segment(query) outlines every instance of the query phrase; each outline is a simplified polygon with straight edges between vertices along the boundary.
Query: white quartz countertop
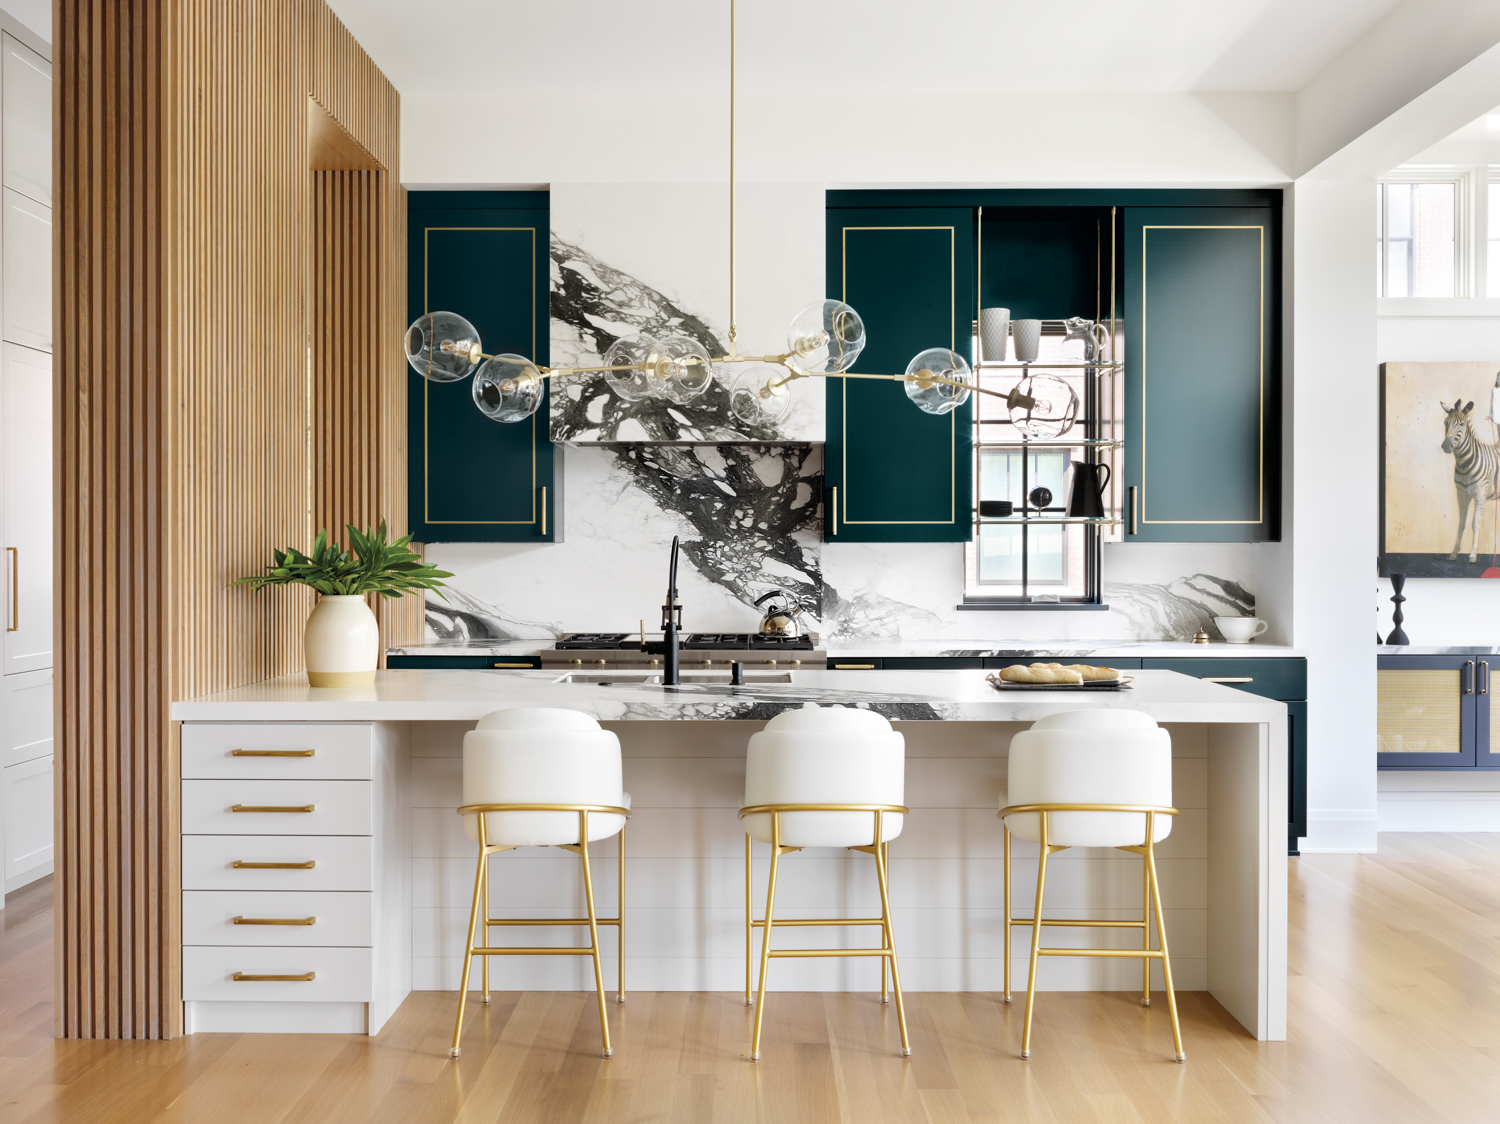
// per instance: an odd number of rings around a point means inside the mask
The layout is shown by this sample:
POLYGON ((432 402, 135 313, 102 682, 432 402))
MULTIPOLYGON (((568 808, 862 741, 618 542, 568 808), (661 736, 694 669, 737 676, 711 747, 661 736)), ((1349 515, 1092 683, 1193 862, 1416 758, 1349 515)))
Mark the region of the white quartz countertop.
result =
POLYGON ((522 706, 545 706, 579 710, 603 721, 640 720, 766 720, 780 712, 809 705, 840 705, 871 709, 894 721, 1033 721, 1048 714, 1090 707, 1116 707, 1144 711, 1159 722, 1284 722, 1285 704, 1169 671, 1134 671, 1132 688, 1118 691, 999 691, 989 685, 982 670, 837 672, 796 671, 790 684, 686 684, 674 688, 637 683, 566 683, 553 671, 381 670, 373 686, 360 688, 312 688, 300 673, 171 704, 171 718, 178 721, 475 721, 491 711, 522 706))
MULTIPOLYGON (((1016 658, 1067 657, 1071 658, 1146 657, 1241 658, 1306 657, 1306 649, 1255 642, 1245 644, 1211 643, 1206 645, 1180 641, 1121 640, 1064 640, 1004 641, 973 639, 902 639, 874 638, 867 640, 848 639, 830 640, 825 649, 830 658, 880 657, 1016 658)), ((502 640, 498 639, 441 642, 388 648, 388 654, 404 656, 465 656, 496 657, 530 655, 552 650, 553 642, 547 639, 502 640)))

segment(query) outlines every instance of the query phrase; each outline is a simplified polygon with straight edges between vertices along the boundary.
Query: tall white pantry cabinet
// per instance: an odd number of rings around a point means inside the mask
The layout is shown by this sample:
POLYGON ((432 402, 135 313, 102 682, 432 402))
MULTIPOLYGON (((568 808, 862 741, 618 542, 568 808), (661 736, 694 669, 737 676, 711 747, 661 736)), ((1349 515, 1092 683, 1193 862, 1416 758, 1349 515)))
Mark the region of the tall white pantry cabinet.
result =
POLYGON ((3 550, 4 639, 0 647, 0 878, 7 893, 51 873, 53 864, 53 684, 52 237, 51 64, 40 43, 6 19, 0 29, 0 546, 3 550))

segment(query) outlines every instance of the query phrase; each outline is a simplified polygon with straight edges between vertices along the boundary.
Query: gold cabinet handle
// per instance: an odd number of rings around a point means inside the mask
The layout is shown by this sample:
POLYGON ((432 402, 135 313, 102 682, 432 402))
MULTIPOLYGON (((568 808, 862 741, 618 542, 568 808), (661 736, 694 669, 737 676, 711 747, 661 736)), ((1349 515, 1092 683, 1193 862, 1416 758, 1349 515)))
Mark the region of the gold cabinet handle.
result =
POLYGON ((232 980, 236 982, 310 982, 316 979, 315 971, 302 974, 248 974, 237 972, 232 975, 232 980))
POLYGON ((1201 681, 1213 683, 1229 684, 1250 683, 1254 682, 1253 677, 1200 677, 1201 681))
POLYGON ((316 752, 314 749, 296 750, 257 750, 236 748, 231 751, 231 756, 240 757, 314 757, 316 752))
POLYGON ((11 573, 12 577, 11 590, 11 622, 7 627, 6 631, 11 632, 19 631, 19 549, 14 547, 6 547, 7 552, 11 554, 11 573))
POLYGON ((540 527, 540 534, 544 537, 547 533, 547 488, 543 485, 540 490, 541 494, 540 527))
POLYGON ((533 665, 529 663, 521 663, 517 662, 511 663, 500 662, 492 664, 492 668, 499 669, 532 669, 533 665))
POLYGON ((1468 659, 1465 663, 1466 674, 1465 681, 1464 694, 1474 694, 1474 676, 1475 666, 1474 661, 1468 659))
POLYGON ((230 865, 235 869, 313 869, 316 865, 315 860, 300 862, 260 862, 236 860, 230 865))
POLYGON ((1489 686, 1489 670, 1487 661, 1479 661, 1479 667, 1482 671, 1483 675, 1478 693, 1482 695, 1488 694, 1489 686))
POLYGON ((316 806, 311 804, 302 806, 248 806, 236 804, 230 807, 230 811, 236 813, 310 813, 315 811, 316 806))
POLYGON ((1129 503, 1129 525, 1131 534, 1139 534, 1137 510, 1137 486, 1130 486, 1128 489, 1129 503))
POLYGON ((875 668, 875 664, 835 664, 834 668, 840 670, 862 670, 875 668))
POLYGON ((248 918, 241 916, 235 916, 232 920, 233 925, 269 925, 310 926, 316 924, 316 917, 298 918, 248 918))

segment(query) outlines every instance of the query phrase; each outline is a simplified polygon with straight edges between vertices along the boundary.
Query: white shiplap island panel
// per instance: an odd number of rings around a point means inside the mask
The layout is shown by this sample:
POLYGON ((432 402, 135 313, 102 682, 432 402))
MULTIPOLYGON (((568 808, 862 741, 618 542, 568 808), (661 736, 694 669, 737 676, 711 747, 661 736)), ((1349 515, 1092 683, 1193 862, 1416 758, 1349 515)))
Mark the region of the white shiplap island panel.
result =
MULTIPOLYGON (((401 761, 392 769, 404 786, 382 790, 409 824, 390 833, 409 849, 409 918, 376 918, 376 934, 409 924, 411 988, 456 989, 475 855, 459 821, 462 735, 485 713, 512 706, 558 706, 590 713, 620 735, 634 814, 627 833, 627 989, 735 991, 743 986, 743 837, 735 814, 743 792, 745 747, 750 735, 779 710, 807 705, 865 706, 889 717, 906 737, 908 819, 892 850, 892 893, 904 981, 910 990, 1000 991, 1002 984, 1002 832, 995 812, 1004 795, 1009 738, 1043 715, 1085 706, 1127 707, 1149 714, 1172 733, 1177 823, 1158 853, 1177 986, 1210 991, 1260 1040, 1285 1038, 1286 950, 1286 712, 1283 704, 1167 671, 1133 672, 1134 688, 1120 692, 996 692, 978 671, 796 672, 790 684, 648 686, 559 682, 554 671, 410 671, 382 671, 371 688, 315 689, 294 675, 175 704, 171 715, 222 748, 238 742, 345 745, 351 725, 374 727, 401 761)), ((1048 877, 1050 915, 1125 919, 1139 912, 1140 859, 1115 850, 1075 849, 1059 853, 1048 877)), ((866 915, 878 906, 871 864, 845 852, 810 849, 788 858, 777 899, 786 916, 866 915)), ((494 862, 491 906, 496 916, 578 916, 582 903, 577 858, 554 849, 522 849, 494 862)), ((348 1029, 353 1016, 328 1020, 325 1004, 254 1003, 254 1018, 237 1019, 231 1006, 203 1007, 200 1029, 348 1029)), ((872 962, 821 959, 779 961, 771 986, 786 990, 874 990, 880 971, 872 962)), ((582 957, 496 960, 491 973, 498 989, 588 989, 592 972, 582 957)), ((1139 986, 1139 961, 1043 959, 1041 986, 1050 989, 1131 989, 1139 986)), ((1028 916, 1034 892, 1035 847, 1016 842, 1015 910, 1028 916)), ((1119 931, 1052 929, 1044 937, 1052 945, 1130 940, 1119 931)), ((796 938, 836 945, 868 940, 859 930, 801 930, 796 938)), ((602 913, 614 909, 613 863, 600 862, 596 889, 602 913)), ((1027 929, 1013 943, 1014 986, 1024 988, 1027 929)), ((528 930, 524 940, 568 945, 576 932, 528 930)), ((222 776, 217 757, 197 755, 197 776, 222 776)), ((763 899, 767 860, 757 857, 757 899, 763 899)), ((615 969, 613 937, 605 933, 609 982, 615 969)), ((612 840, 594 849, 603 860, 616 855, 612 840)), ((184 796, 218 790, 184 783, 184 796)))

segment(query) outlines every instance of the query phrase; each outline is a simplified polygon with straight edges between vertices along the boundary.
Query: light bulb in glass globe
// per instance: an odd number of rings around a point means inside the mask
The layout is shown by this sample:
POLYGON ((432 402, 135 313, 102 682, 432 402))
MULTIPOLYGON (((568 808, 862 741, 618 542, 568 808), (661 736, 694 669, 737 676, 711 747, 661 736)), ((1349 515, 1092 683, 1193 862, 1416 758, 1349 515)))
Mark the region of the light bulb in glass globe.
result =
POLYGON ((840 301, 824 300, 808 306, 795 316, 789 330, 788 347, 796 366, 811 373, 840 373, 851 369, 866 342, 865 329, 861 317, 851 306, 840 301))
POLYGON ((906 371, 904 385, 908 398, 925 412, 937 415, 947 414, 968 400, 971 393, 971 370, 968 363, 961 355, 947 348, 933 348, 922 352, 912 359, 906 371), (953 385, 940 379, 949 379, 962 385, 953 385))
MULTIPOLYGON (((653 338, 643 333, 617 339, 604 354, 604 366, 627 366, 646 363, 657 345, 653 338)), ((644 370, 605 371, 606 380, 615 394, 625 401, 634 402, 642 400, 652 393, 644 370)))
POLYGON ((537 367, 524 357, 512 354, 500 354, 485 361, 475 375, 472 390, 473 400, 480 411, 496 422, 508 423, 523 420, 535 413, 541 401, 543 390, 541 375, 537 367))
POLYGON ((647 374, 652 393, 678 404, 683 404, 696 398, 707 390, 713 379, 713 368, 706 348, 694 338, 681 334, 671 334, 657 341, 654 361, 647 374))
POLYGON ((1077 393, 1068 382, 1055 376, 1039 374, 1022 379, 1010 393, 1007 402, 1011 422, 1019 433, 1034 439, 1054 439, 1066 433, 1075 423, 1079 405, 1077 393))
POLYGON ((439 311, 424 314, 412 322, 406 334, 404 343, 406 356, 413 369, 425 378, 439 383, 458 381, 472 373, 482 357, 479 332, 471 323, 455 313, 439 311))
POLYGON ((768 390, 769 385, 787 377, 788 373, 784 368, 767 364, 746 364, 729 385, 730 403, 731 410, 740 421, 749 426, 773 426, 789 415, 793 404, 788 386, 781 386, 768 390))

